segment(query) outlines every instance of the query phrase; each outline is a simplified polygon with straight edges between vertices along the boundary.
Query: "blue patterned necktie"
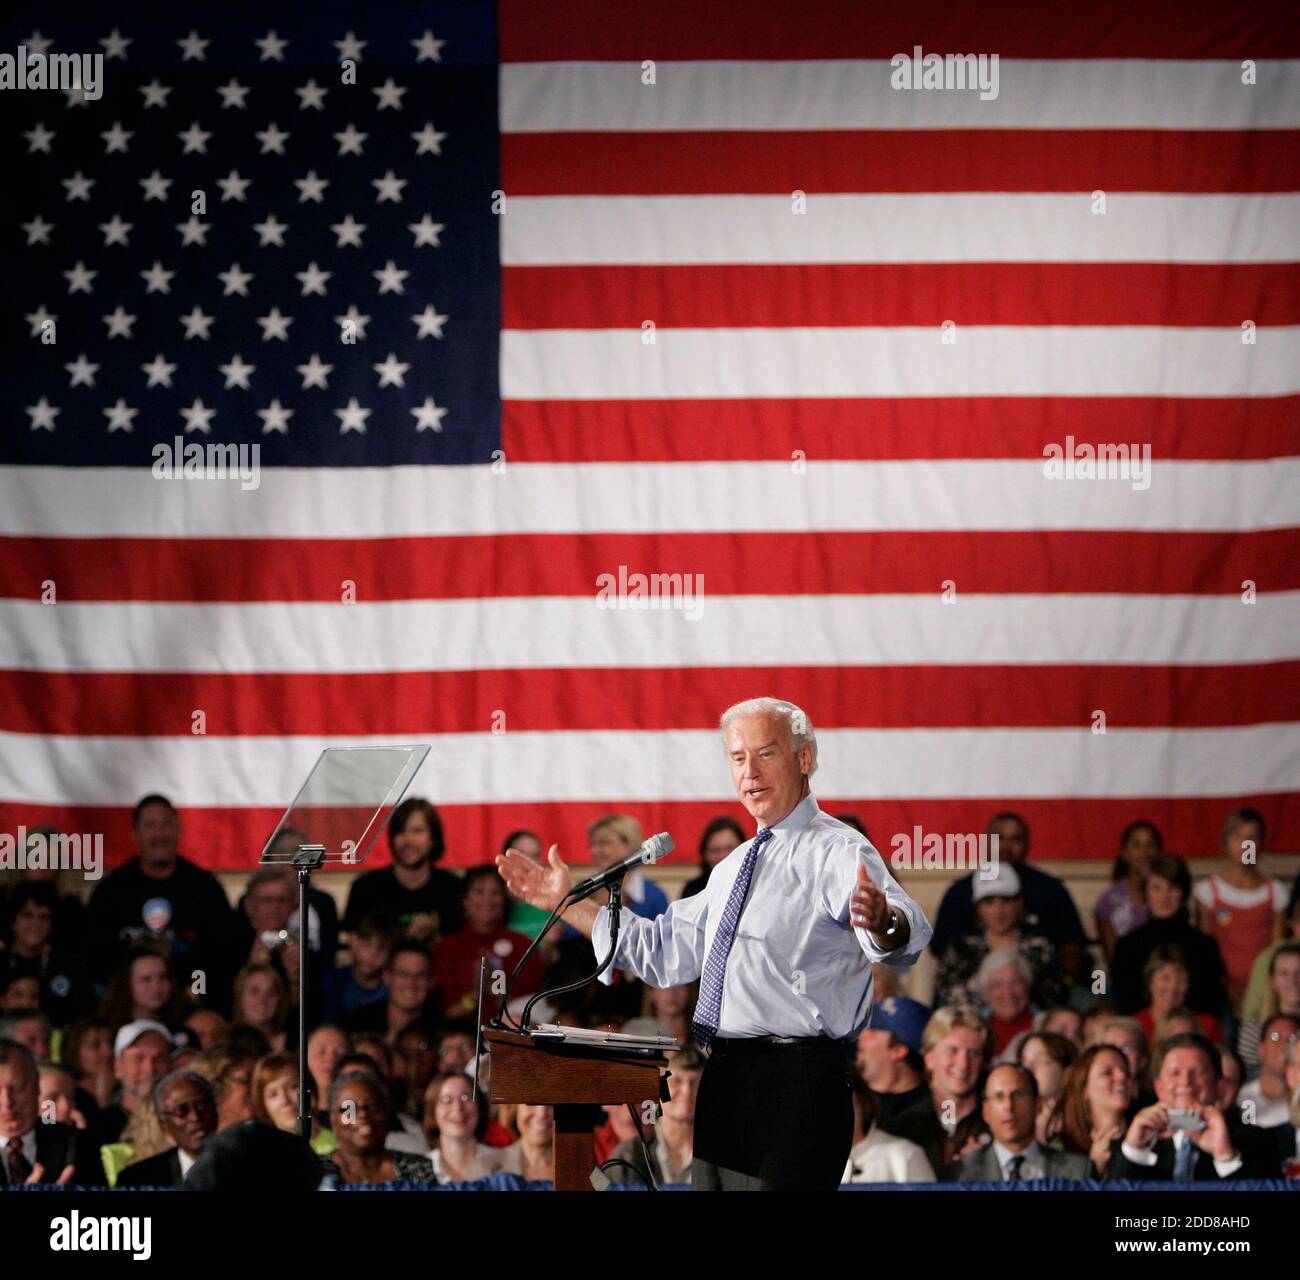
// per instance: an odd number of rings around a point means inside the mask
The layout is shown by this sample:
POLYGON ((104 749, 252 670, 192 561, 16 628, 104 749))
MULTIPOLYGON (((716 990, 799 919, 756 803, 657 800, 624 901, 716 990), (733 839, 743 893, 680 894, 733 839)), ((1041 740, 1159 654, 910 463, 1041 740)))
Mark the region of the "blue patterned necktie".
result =
POLYGON ((725 970, 758 855, 773 833, 771 828, 763 828, 758 832, 744 858, 741 868, 731 889, 703 969, 699 995, 692 1025, 697 1044, 703 1049, 708 1047, 716 1036, 719 1026, 725 970))
POLYGON ((1185 1135, 1181 1147, 1177 1146, 1173 1176, 1175 1181, 1194 1181, 1194 1170, 1199 1149, 1195 1145, 1189 1137, 1185 1135))

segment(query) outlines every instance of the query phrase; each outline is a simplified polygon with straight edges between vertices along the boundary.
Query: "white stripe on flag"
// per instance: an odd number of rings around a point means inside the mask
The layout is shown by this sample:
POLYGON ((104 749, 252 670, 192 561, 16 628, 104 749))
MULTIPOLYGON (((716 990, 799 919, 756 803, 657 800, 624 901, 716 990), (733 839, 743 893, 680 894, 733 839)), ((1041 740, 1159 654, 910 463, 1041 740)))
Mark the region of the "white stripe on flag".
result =
POLYGON ((1108 194, 1104 213, 1096 213, 1091 193, 812 194, 797 214, 790 195, 630 196, 520 196, 511 198, 501 226, 502 265, 817 263, 1104 262, 1238 263, 1300 260, 1300 195, 1108 194))
POLYGON ((802 475, 786 460, 767 462, 510 464, 498 473, 489 466, 362 468, 263 468, 258 489, 244 492, 231 480, 156 480, 146 468, 0 467, 0 535, 70 537, 275 537, 324 538, 483 535, 503 533, 903 530, 1252 530, 1300 526, 1300 458, 1241 462, 1166 461, 1153 457, 1151 488, 1138 491, 1126 480, 1047 480, 1041 460, 808 461, 802 475))
MULTIPOLYGON (((1236 664, 1300 658, 1300 591, 1263 594, 1250 606, 1235 596, 1115 595, 962 595, 960 584, 952 604, 935 595, 710 596, 706 579, 703 597, 678 598, 677 608, 601 608, 593 581, 591 596, 357 603, 111 604, 8 602, 8 623, 0 632, 0 667, 30 670, 261 672, 332 672, 619 667, 1055 664, 1236 664)), ((645 571, 689 573, 690 565, 655 564, 645 571)))
POLYGON ((501 392, 506 399, 630 399, 763 397, 1062 396, 1268 396, 1300 393, 1300 327, 1260 328, 1247 345, 1239 328, 1124 326, 964 326, 945 332, 935 328, 660 328, 649 343, 641 330, 506 330, 501 337, 501 392))
POLYGON ((640 62, 505 63, 500 70, 500 119, 503 132, 706 130, 934 129, 1205 129, 1300 128, 1300 62, 1288 60, 1257 61, 1257 84, 1243 85, 1241 61, 1119 59, 1039 60, 1001 58, 998 63, 998 98, 981 101, 978 91, 895 91, 889 60, 729 61, 658 61, 653 85, 645 85, 640 62))
MULTIPOLYGON (((1264 725, 1234 728, 1168 730, 1111 728, 1103 735, 1080 729, 953 729, 833 730, 820 733, 818 790, 869 799, 1017 796, 1231 796, 1294 790, 1300 778, 1300 746, 1290 725, 1264 725)), ((0 793, 10 802, 116 805, 146 786, 184 799, 186 806, 280 807, 288 802, 323 747, 389 744, 393 738, 180 736, 165 738, 79 737, 0 734, 0 793)), ((503 734, 404 734, 403 741, 432 743, 432 750, 414 784, 435 793, 440 803, 561 802, 608 796, 633 801, 733 798, 717 731, 510 732, 503 734)))

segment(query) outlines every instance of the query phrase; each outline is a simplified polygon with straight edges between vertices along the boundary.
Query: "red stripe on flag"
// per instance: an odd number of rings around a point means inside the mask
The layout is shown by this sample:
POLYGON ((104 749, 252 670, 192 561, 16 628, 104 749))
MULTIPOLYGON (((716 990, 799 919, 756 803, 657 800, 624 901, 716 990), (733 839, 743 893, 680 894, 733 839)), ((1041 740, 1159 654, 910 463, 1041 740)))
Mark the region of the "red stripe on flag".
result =
MULTIPOLYGON (((927 833, 978 834, 993 814, 1007 808, 1021 813, 1030 824, 1034 862, 1062 859, 1113 859, 1123 827, 1139 817, 1157 823, 1167 846, 1188 857, 1212 857, 1218 852, 1218 833, 1224 817, 1241 803, 1259 809, 1267 820, 1273 845, 1280 849, 1300 848, 1300 793, 1218 798, 1045 799, 1004 796, 968 800, 820 798, 821 808, 835 816, 848 811, 859 817, 882 853, 889 858, 895 834, 911 834, 917 824, 927 833)), ((623 812, 636 816, 646 833, 667 830, 679 846, 669 861, 681 865, 695 864, 699 835, 708 821, 721 814, 736 817, 747 832, 755 826, 735 801, 640 802, 609 798, 598 802, 534 804, 439 805, 449 849, 444 862, 455 867, 490 862, 508 832, 521 828, 536 830, 545 844, 559 842, 563 858, 576 864, 587 863, 586 824, 604 813, 623 812)), ((181 849, 186 857, 214 870, 250 871, 284 811, 265 809, 197 809, 181 805, 181 849)), ((113 868, 133 856, 129 807, 102 808, 4 803, 0 803, 0 829, 11 832, 45 822, 64 832, 103 836, 106 865, 113 868)), ((389 864, 386 839, 381 835, 364 870, 389 864)), ((726 784, 724 762, 719 755, 720 783, 726 784)), ((322 876, 351 873, 324 871, 322 876)))
POLYGON ((810 459, 913 459, 1042 458, 1045 444, 1063 442, 1067 435, 1094 445, 1119 441, 1150 443, 1153 457, 1171 460, 1252 460, 1300 454, 1300 396, 1243 398, 1071 397, 968 397, 562 401, 503 401, 503 449, 513 462, 547 462, 763 460, 789 462, 796 449, 810 459))
POLYGON ((721 708, 759 693, 776 693, 806 707, 820 728, 1047 728, 1089 725, 1100 707, 1114 728, 1194 728, 1300 721, 1300 661, 1228 666, 1162 666, 1042 665, 706 668, 603 668, 305 674, 127 673, 0 671, 0 732, 33 734, 160 737, 190 736, 192 709, 204 709, 209 734, 221 736, 397 736, 426 733, 488 733, 503 713, 509 731, 713 729, 721 708))
POLYGON ((823 193, 960 192, 1073 192, 1088 201, 1091 192, 1293 192, 1300 188, 1300 134, 1295 131, 1059 130, 948 130, 653 131, 518 133, 502 135, 502 186, 513 195, 655 195, 807 193, 812 203, 823 193))
POLYGON ((1300 589, 1300 528, 1242 533, 1109 530, 734 532, 638 534, 529 534, 353 540, 0 538, 0 596, 37 600, 47 579, 58 583, 60 601, 255 602, 339 602, 341 580, 353 581, 361 601, 573 596, 596 598, 602 574, 701 574, 708 595, 932 594, 949 578, 966 594, 1238 594, 1246 577, 1262 592, 1300 589))
POLYGON ((499 47, 502 62, 580 60, 709 59, 887 59, 920 45, 925 53, 996 53, 1002 58, 1292 58, 1300 56, 1300 29, 1291 0, 1266 0, 1248 7, 1224 5, 1215 0, 1097 0, 1069 15, 1054 5, 1027 5, 1017 0, 993 0, 973 6, 945 0, 910 0, 866 6, 859 0, 762 0, 711 0, 704 4, 656 4, 638 0, 572 0, 548 5, 532 0, 499 0, 498 11, 499 47))
POLYGON ((646 319, 661 327, 742 327, 939 326, 948 319, 959 325, 1072 326, 1128 325, 1238 328, 1245 317, 1260 326, 1300 324, 1300 264, 1022 263, 808 264, 508 266, 503 269, 503 327, 507 329, 640 329, 646 319))

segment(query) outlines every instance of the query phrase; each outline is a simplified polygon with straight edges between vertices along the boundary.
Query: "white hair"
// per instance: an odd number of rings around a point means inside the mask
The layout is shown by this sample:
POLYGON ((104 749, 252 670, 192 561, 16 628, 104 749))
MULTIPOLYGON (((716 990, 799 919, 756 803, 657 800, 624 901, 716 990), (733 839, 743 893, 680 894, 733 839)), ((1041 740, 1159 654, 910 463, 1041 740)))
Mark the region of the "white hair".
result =
POLYGON ((1032 987, 1033 977, 1031 968, 1026 959, 1013 948, 1000 948, 992 951, 984 957, 973 980, 972 986, 982 994, 986 992, 989 980, 1003 968, 1012 967, 1018 971, 1027 985, 1032 987))
POLYGON ((791 702, 770 697, 759 697, 736 703, 725 710, 720 719, 720 728, 725 750, 727 730, 735 719, 749 717, 779 717, 785 720, 793 750, 797 751, 808 745, 812 752, 812 761, 808 777, 817 771, 818 751, 815 732, 807 713, 791 702))

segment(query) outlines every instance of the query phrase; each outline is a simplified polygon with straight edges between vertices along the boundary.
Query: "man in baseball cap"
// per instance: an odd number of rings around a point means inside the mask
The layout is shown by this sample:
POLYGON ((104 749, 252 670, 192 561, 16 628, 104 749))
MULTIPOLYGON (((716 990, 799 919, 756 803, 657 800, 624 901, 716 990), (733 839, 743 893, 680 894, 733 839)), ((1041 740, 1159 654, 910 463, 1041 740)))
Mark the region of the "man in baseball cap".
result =
POLYGON ((882 1121, 929 1096, 921 1054, 923 1032, 931 1012, 928 1007, 907 997, 891 996, 875 1003, 869 1025, 859 1034, 857 1067, 865 1082, 875 1095, 882 1121))
POLYGON ((140 1104, 149 1094, 155 1083, 171 1070, 172 1035, 166 1026, 154 1020, 139 1019, 123 1025, 116 1034, 114 1044, 114 1072, 119 1084, 118 1094, 112 1103, 100 1112, 96 1125, 96 1136, 100 1145, 119 1142, 123 1131, 140 1104))

